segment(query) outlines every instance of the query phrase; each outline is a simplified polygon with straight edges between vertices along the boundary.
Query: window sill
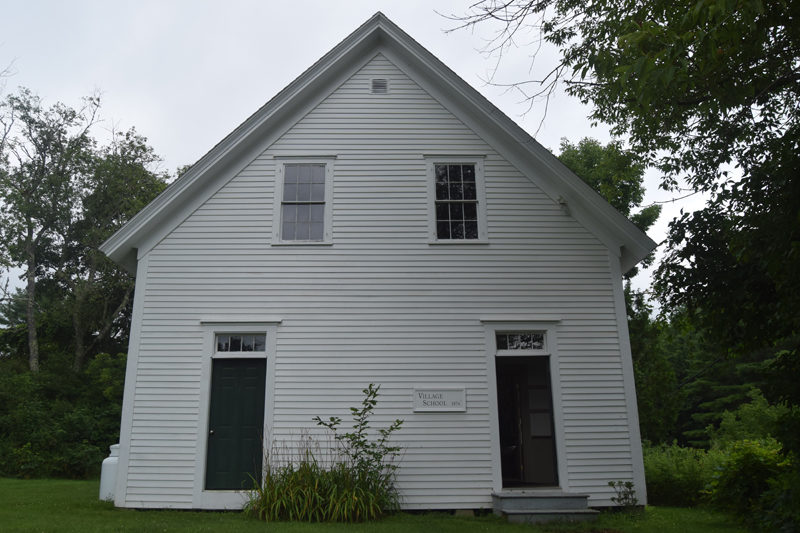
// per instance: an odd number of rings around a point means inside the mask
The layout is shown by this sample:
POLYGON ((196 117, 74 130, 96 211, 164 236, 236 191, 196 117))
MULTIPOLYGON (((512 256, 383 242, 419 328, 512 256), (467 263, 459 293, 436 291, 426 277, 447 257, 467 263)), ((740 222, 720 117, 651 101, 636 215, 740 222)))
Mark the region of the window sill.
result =
POLYGON ((485 239, 454 239, 452 240, 434 240, 428 241, 428 244, 434 246, 443 245, 443 246, 466 245, 489 245, 489 241, 485 239))
POLYGON ((319 242, 313 242, 300 241, 296 242, 280 242, 270 243, 270 246, 277 247, 287 246, 288 247, 328 247, 333 246, 333 242, 327 242, 323 241, 319 242))

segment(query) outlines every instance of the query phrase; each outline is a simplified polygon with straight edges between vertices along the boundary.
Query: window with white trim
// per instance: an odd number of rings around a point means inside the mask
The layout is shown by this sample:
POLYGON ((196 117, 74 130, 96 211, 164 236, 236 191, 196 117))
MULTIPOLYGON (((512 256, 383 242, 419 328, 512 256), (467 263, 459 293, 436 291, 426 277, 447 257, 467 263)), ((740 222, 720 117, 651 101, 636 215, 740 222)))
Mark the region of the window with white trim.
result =
POLYGON ((330 242, 331 227, 330 208, 332 189, 332 163, 322 160, 298 160, 281 162, 278 166, 278 184, 277 196, 279 203, 275 204, 279 212, 279 223, 276 229, 276 242, 281 243, 309 244, 330 242))
POLYGON ((545 349, 545 333, 540 331, 529 331, 525 332, 496 332, 496 346, 498 351, 540 351, 545 349))
POLYGON ((219 333, 215 335, 215 352, 265 352, 266 348, 266 334, 229 334, 219 333))
POLYGON ((436 243, 452 243, 481 242, 486 240, 485 211, 485 200, 483 178, 483 160, 453 160, 429 158, 428 163, 430 222, 431 242, 436 243))
POLYGON ((512 329, 497 329, 494 334, 495 342, 495 355, 516 356, 547 355, 551 353, 548 343, 550 342, 548 331, 542 330, 522 329, 518 330, 512 329))

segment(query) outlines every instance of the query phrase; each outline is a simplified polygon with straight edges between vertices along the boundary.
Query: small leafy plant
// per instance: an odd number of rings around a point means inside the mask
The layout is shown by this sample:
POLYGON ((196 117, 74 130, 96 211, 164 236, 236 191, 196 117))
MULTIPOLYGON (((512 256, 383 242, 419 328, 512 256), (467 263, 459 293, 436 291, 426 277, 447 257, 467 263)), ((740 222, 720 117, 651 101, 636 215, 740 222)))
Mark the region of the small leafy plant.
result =
POLYGON ((376 519, 386 511, 399 508, 399 496, 394 484, 397 467, 396 461, 402 447, 390 444, 391 435, 401 427, 402 420, 395 420, 389 427, 378 429, 376 438, 370 432, 370 417, 377 404, 379 387, 371 383, 363 392, 365 396, 360 407, 352 407, 353 426, 351 431, 345 432, 340 431, 341 418, 335 416, 323 421, 318 415, 313 419, 317 424, 333 431, 335 447, 332 462, 321 464, 311 446, 306 446, 297 461, 277 465, 268 460, 263 482, 255 488, 245 509, 248 515, 267 521, 288 520, 322 522, 357 522, 376 519))
POLYGON ((369 419, 376 405, 380 387, 370 383, 367 388, 362 391, 365 395, 360 407, 351 407, 353 422, 352 431, 340 432, 342 419, 338 417, 331 417, 326 421, 317 416, 313 419, 317 424, 331 430, 336 441, 340 446, 339 452, 344 456, 346 465, 356 476, 360 485, 378 496, 382 507, 388 509, 395 509, 398 503, 394 482, 396 470, 398 466, 395 460, 402 449, 389 443, 391 435, 401 427, 403 421, 397 418, 389 427, 378 429, 379 438, 371 439, 369 433, 370 426, 369 419))
POLYGON ((609 481, 608 485, 613 488, 616 493, 616 496, 611 497, 611 501, 615 504, 621 507, 624 511, 629 512, 636 510, 638 508, 639 502, 635 489, 634 483, 631 481, 621 481, 609 481))

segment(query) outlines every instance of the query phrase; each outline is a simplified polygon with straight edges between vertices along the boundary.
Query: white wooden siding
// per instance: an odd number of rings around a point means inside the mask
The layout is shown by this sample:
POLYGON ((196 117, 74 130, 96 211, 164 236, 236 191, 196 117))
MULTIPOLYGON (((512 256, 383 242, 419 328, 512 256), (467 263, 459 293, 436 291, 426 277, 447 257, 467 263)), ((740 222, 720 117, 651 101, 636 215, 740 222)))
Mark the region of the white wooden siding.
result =
POLYGON ((482 315, 558 314, 559 368, 570 489, 591 494, 591 505, 609 504, 608 480, 632 479, 631 455, 608 250, 490 147, 382 55, 376 56, 195 212, 148 254, 149 267, 144 298, 125 503, 137 507, 192 507, 193 475, 200 392, 201 358, 206 356, 200 320, 212 315, 245 321, 256 315, 276 315, 283 320, 277 331, 276 370, 272 440, 290 442, 304 431, 315 431, 312 416, 344 416, 361 398, 360 390, 371 382, 383 385, 374 425, 385 424, 398 416, 406 421, 397 436, 405 450, 398 481, 406 508, 474 508, 492 505, 490 405, 482 315), (310 153, 335 155, 332 247, 271 246, 275 156, 306 155, 310 153), (484 155, 489 245, 428 245, 425 154, 464 153, 484 155), (416 385, 463 385, 468 393, 466 413, 413 413, 410 394, 416 385), (370 78, 388 78, 390 90, 388 95, 369 95, 370 78))

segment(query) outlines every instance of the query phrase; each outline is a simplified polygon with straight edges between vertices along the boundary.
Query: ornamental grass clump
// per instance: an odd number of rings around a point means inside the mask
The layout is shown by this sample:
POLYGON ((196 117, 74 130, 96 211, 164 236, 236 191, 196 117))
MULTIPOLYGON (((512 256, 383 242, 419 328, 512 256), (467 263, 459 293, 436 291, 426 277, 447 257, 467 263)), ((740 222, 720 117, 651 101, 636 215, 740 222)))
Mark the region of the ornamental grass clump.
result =
POLYGON ((315 416, 315 423, 333 431, 333 460, 318 461, 319 446, 315 454, 309 445, 302 451, 298 460, 283 464, 274 464, 268 459, 262 484, 254 489, 245 510, 248 515, 267 521, 290 520, 316 522, 358 522, 377 519, 385 512, 397 509, 399 505, 399 496, 394 484, 397 465, 396 460, 402 448, 390 444, 391 435, 401 427, 403 421, 395 420, 389 427, 377 429, 377 435, 370 434, 369 418, 377 404, 379 387, 371 384, 363 391, 365 395, 360 407, 351 408, 353 422, 352 431, 344 432, 339 428, 343 420, 335 416, 325 421, 315 416))

